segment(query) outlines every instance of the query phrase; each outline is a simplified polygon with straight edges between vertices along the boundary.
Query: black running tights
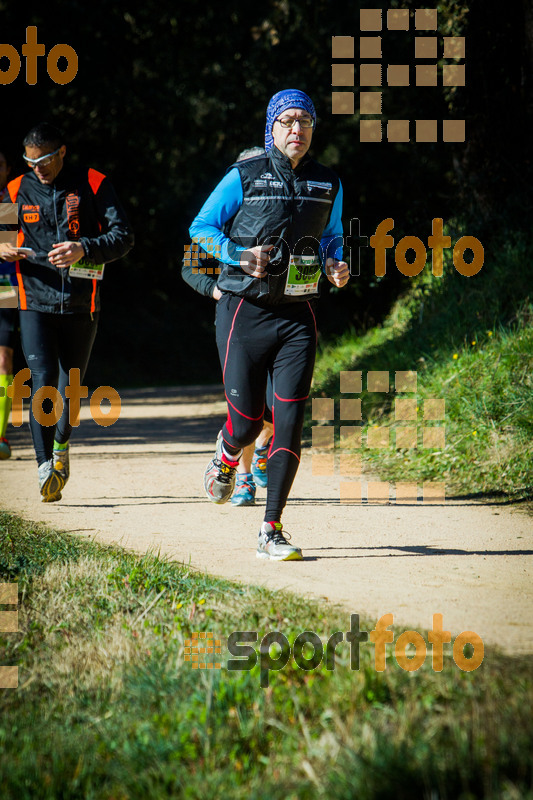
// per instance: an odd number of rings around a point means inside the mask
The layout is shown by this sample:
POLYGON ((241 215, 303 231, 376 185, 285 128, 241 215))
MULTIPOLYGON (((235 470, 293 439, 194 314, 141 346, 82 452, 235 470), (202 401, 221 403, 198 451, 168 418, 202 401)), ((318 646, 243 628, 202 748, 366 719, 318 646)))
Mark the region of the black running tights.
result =
POLYGON ((218 301, 216 318, 217 342, 223 374, 228 410, 227 420, 222 431, 224 442, 235 451, 255 441, 262 428, 267 378, 270 373, 273 387, 273 438, 268 457, 267 475, 268 479, 265 521, 279 521, 299 465, 305 401, 309 395, 316 350, 316 326, 314 312, 307 301, 266 308, 262 308, 236 296, 226 294, 218 301))
MULTIPOLYGON (((76 368, 80 370, 80 382, 83 381, 97 329, 98 313, 90 313, 56 314, 27 310, 20 312, 20 323, 22 347, 27 364, 31 372, 32 386, 31 401, 38 389, 47 385, 59 389, 63 402, 63 412, 56 425, 45 426, 39 423, 30 409, 30 428, 37 460, 39 465, 50 459, 52 455, 54 438, 60 443, 68 442, 72 429, 69 420, 69 402, 65 395, 65 389, 69 382, 69 369, 76 368)), ((43 399, 42 410, 45 415, 53 410, 52 399, 43 399)))

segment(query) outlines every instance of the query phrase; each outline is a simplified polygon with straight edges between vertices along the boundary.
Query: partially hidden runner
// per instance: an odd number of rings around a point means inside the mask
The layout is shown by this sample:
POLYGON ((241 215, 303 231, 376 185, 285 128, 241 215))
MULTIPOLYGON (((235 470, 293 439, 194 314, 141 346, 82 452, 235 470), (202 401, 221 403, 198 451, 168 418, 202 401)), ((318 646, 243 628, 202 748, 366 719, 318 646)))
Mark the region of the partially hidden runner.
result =
MULTIPOLYGON (((15 264, 0 261, 0 460, 11 458, 11 447, 6 435, 7 426, 11 407, 11 399, 6 391, 13 381, 13 359, 15 342, 16 312, 15 264)), ((0 203, 7 195, 7 183, 11 168, 6 153, 0 150, 0 203)))
MULTIPOLYGON (((267 455, 270 441, 273 433, 271 411, 272 404, 271 391, 271 383, 269 380, 267 388, 267 397, 263 427, 256 441, 244 448, 237 470, 235 489, 231 498, 231 503, 236 506, 250 506, 255 504, 257 485, 264 489, 267 485, 267 455)), ((217 301, 223 296, 217 285, 218 272, 216 276, 212 274, 214 269, 212 258, 202 259, 202 255, 208 256, 200 251, 198 255, 198 266, 194 269, 192 257, 184 257, 182 265, 182 277, 196 292, 217 301)), ((259 155, 264 155, 264 147, 252 147, 244 150, 237 156, 237 162, 259 155)))
POLYGON ((0 244, 0 260, 15 261, 19 293, 20 323, 22 347, 31 374, 32 384, 31 401, 42 387, 54 387, 60 391, 63 409, 57 425, 48 425, 46 416, 54 410, 52 400, 46 395, 39 408, 43 415, 30 412, 30 426, 38 467, 39 488, 44 502, 60 501, 62 490, 70 475, 69 442, 72 429, 69 401, 65 391, 69 384, 70 370, 79 370, 79 381, 83 381, 97 329, 100 305, 99 288, 105 264, 123 256, 133 247, 133 234, 122 206, 109 179, 102 173, 87 167, 71 167, 64 163, 67 149, 61 131, 47 123, 41 123, 29 131, 23 142, 24 157, 30 171, 7 183, 8 193, 3 202, 18 203, 20 212, 17 226, 0 225, 0 231, 16 229, 17 244, 0 244))
POLYGON ((301 560, 303 552, 284 537, 281 518, 299 464, 305 401, 309 395, 316 350, 316 326, 314 310, 322 270, 334 285, 342 288, 349 279, 349 267, 342 259, 342 187, 337 174, 308 156, 317 116, 311 99, 299 89, 286 89, 273 96, 267 107, 264 155, 232 165, 199 212, 190 229, 191 238, 225 265, 217 283, 223 295, 217 304, 216 321, 218 347, 228 407, 228 417, 218 437, 216 451, 204 474, 204 486, 209 499, 218 504, 227 502, 234 489, 235 475, 243 448, 255 440, 262 427, 267 379, 270 374, 273 386, 273 438, 268 457, 266 511, 258 537, 257 558, 280 560, 301 560))

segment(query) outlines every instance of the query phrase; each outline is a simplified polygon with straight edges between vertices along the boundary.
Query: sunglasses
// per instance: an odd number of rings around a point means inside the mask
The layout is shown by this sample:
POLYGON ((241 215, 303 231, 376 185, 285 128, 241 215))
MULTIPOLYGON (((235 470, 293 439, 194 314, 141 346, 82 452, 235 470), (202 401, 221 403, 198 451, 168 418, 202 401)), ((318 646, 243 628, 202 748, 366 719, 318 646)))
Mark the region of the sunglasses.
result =
POLYGON ((25 155, 23 155, 23 158, 29 167, 33 169, 38 166, 40 167, 44 167, 50 164, 59 152, 61 148, 59 148, 53 152, 36 159, 29 158, 25 155))

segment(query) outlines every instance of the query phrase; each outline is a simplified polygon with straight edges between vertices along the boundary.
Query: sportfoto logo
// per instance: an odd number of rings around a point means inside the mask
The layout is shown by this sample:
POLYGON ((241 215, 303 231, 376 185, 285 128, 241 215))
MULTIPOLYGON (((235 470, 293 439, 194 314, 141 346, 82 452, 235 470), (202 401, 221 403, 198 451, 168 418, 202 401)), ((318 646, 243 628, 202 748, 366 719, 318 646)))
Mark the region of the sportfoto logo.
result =
MULTIPOLYGON (((360 630, 358 613, 350 616, 350 630, 345 633, 338 631, 331 635, 324 646, 319 636, 313 631, 305 631, 296 636, 292 645, 284 634, 278 631, 269 632, 260 640, 259 653, 251 645, 257 643, 259 639, 257 631, 235 631, 228 636, 227 645, 229 653, 236 658, 228 658, 226 666, 228 671, 250 671, 260 662, 260 688, 268 688, 270 679, 269 672, 282 670, 290 660, 291 653, 298 668, 307 671, 316 670, 323 661, 326 670, 333 671, 336 665, 337 647, 345 641, 350 645, 350 669, 359 670, 360 644, 369 641, 374 645, 374 665, 377 672, 384 672, 387 665, 387 653, 386 644, 394 643, 394 632, 388 628, 395 622, 392 612, 381 616, 372 632, 360 630)), ((196 632, 185 643, 185 659, 196 669, 222 669, 221 655, 221 639, 215 639, 213 632, 196 632)), ((394 658, 399 668, 410 672, 417 671, 425 663, 428 651, 426 640, 420 633, 410 630, 401 634, 394 644, 394 658)), ((463 671, 473 671, 481 665, 484 657, 484 645, 480 636, 474 631, 464 631, 455 638, 452 648, 452 657, 457 667, 463 671), (469 657, 465 656, 464 649, 468 645, 473 652, 469 657)), ((433 628, 428 633, 428 640, 431 645, 432 669, 436 672, 442 671, 444 663, 444 644, 451 644, 451 632, 443 629, 443 615, 436 612, 433 616, 433 628)))
MULTIPOLYGON (((16 606, 16 609, 0 610, 0 633, 18 633, 18 583, 0 583, 0 606, 16 606)), ((18 687, 18 667, 0 665, 0 689, 9 689, 18 687)))
MULTIPOLYGON (((57 44, 49 50, 46 63, 48 75, 56 83, 62 85, 69 83, 75 78, 78 70, 78 57, 75 49, 66 44, 57 44), (67 65, 63 70, 59 68, 59 59, 64 59, 67 65)), ((27 26, 26 31, 26 43, 22 45, 22 54, 26 60, 26 83, 34 86, 37 82, 37 59, 46 55, 45 45, 38 43, 37 26, 27 26)), ((12 83, 19 75, 21 68, 21 58, 15 47, 9 44, 0 44, 0 64, 3 58, 7 58, 9 66, 5 69, 0 68, 0 85, 7 85, 12 83)))
MULTIPOLYGON (((394 219, 388 218, 379 223, 374 234, 369 238, 360 234, 360 219, 354 218, 349 222, 350 234, 347 238, 338 236, 329 247, 330 253, 333 248, 346 246, 350 255, 350 272, 352 276, 360 276, 361 249, 370 247, 374 252, 374 274, 378 277, 385 276, 387 269, 387 249, 394 249, 394 262, 398 270, 407 277, 415 277, 423 271, 428 256, 425 244, 419 237, 409 235, 403 237, 396 243, 391 233, 394 227, 394 219), (408 260, 407 253, 413 253, 415 257, 408 260)), ((221 270, 218 260, 221 256, 221 247, 208 237, 184 246, 184 266, 191 267, 192 274, 220 275, 221 270)), ((452 257, 454 268, 465 277, 472 277, 480 271, 484 263, 484 247, 478 238, 468 235, 459 238, 453 246, 452 257), (470 261, 464 258, 467 251, 471 253, 470 261)), ((433 218, 431 232, 426 240, 431 253, 431 272, 436 277, 443 277, 443 251, 452 248, 451 236, 444 234, 443 218, 433 218)), ((305 236, 295 245, 294 251, 301 255, 312 252, 320 252, 325 262, 325 256, 318 240, 311 236, 305 236)), ((276 239, 278 251, 271 262, 274 266, 281 255, 288 256, 292 254, 287 243, 282 238, 276 239)), ((234 240, 237 245, 248 248, 268 244, 251 237, 245 240, 241 238, 234 240)), ((231 261, 231 265, 241 267, 243 262, 231 261)), ((283 274, 286 269, 275 274, 283 274)))
MULTIPOLYGON (((332 65, 332 87, 353 87, 357 82, 362 88, 359 96, 360 142, 381 142, 384 137, 383 94, 379 87, 407 87, 411 85, 418 87, 465 87, 465 63, 456 63, 465 59, 465 37, 437 36, 438 12, 437 8, 421 8, 411 12, 407 9, 387 9, 385 16, 382 9, 360 9, 359 76, 355 80, 355 36, 332 36, 332 57, 337 62, 332 65), (413 20, 416 36, 412 37, 414 63, 390 64, 382 49, 387 37, 381 31, 411 33, 413 20), (439 70, 439 59, 446 61, 439 70)), ((389 119, 386 124, 386 141, 391 142, 465 142, 465 119, 434 120, 428 119, 389 119)), ((332 114, 354 114, 356 110, 354 91, 332 91, 332 114)))
MULTIPOLYGON (((415 482, 399 482, 392 484, 381 481, 367 481, 363 479, 362 462, 362 448, 388 448, 391 444, 393 432, 396 449, 408 449, 420 447, 427 449, 444 449, 446 443, 445 430, 445 398, 430 398, 420 401, 416 398, 417 384, 417 373, 413 371, 396 371, 394 377, 394 389, 400 396, 394 399, 394 429, 378 425, 367 428, 366 436, 363 442, 363 411, 361 398, 345 397, 338 400, 338 416, 340 420, 340 438, 337 446, 334 425, 314 425, 312 429, 312 444, 315 451, 312 456, 312 476, 331 476, 335 474, 336 451, 340 476, 340 502, 360 503, 365 499, 370 503, 387 504, 391 502, 398 504, 416 504, 418 500, 418 488, 415 482), (417 423, 420 416, 423 422, 420 434, 417 423), (352 421, 358 421, 358 425, 348 424, 352 421)), ((335 422, 335 402, 333 398, 313 398, 312 403, 312 420, 327 422, 335 422)), ((341 371, 340 376, 340 392, 346 395, 360 394, 363 389, 363 371, 341 371)), ((390 371, 376 371, 366 372, 366 388, 369 393, 390 393, 390 371)), ((436 481, 425 481, 422 487, 423 503, 443 503, 445 499, 445 483, 436 481)))
MULTIPOLYGON (((110 386, 99 386, 92 394, 90 400, 90 409, 92 418, 98 425, 108 427, 115 423, 119 419, 121 408, 121 399, 117 390, 110 386), (102 411, 102 403, 105 399, 109 402, 110 406, 107 412, 102 411)), ((32 401, 31 411, 38 424, 47 427, 56 425, 63 412, 63 400, 58 389, 52 386, 44 386, 36 391, 32 401), (45 412, 42 405, 45 400, 51 401, 52 405, 51 411, 45 412)), ((30 398, 31 392, 30 387, 25 384, 31 377, 31 372, 29 368, 24 368, 14 376, 12 384, 7 387, 7 395, 12 399, 12 413, 11 424, 15 427, 20 427, 23 423, 23 398, 30 398)), ((79 426, 81 399, 88 397, 88 387, 80 384, 80 371, 77 367, 69 370, 69 383, 66 387, 65 394, 69 402, 69 424, 75 427, 79 426)))
MULTIPOLYGON (((19 217, 19 206, 15 203, 0 203, 0 224, 13 226, 18 225, 19 217)), ((2 308, 18 307, 18 289, 9 285, 0 287, 0 300, 2 308)), ((0 231, 0 244, 8 244, 15 247, 17 246, 17 230, 0 231)))

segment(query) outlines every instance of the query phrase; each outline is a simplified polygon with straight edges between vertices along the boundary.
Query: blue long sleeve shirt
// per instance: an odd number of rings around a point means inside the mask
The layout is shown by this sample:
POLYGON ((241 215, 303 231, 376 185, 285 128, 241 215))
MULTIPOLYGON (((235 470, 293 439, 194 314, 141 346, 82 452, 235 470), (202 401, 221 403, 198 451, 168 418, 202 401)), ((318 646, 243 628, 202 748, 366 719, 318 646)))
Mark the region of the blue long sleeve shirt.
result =
MULTIPOLYGON (((239 266, 239 261, 232 258, 229 252, 230 246, 233 251, 242 252, 247 248, 234 245, 223 231, 224 225, 237 213, 243 202, 243 187, 238 169, 232 168, 219 183, 207 199, 194 220, 189 230, 192 240, 201 244, 202 248, 224 263, 234 266, 239 266)), ((342 241, 343 233, 342 220, 343 190, 339 181, 339 188, 333 205, 328 223, 323 232, 320 244, 323 264, 331 257, 342 261, 342 241)))

